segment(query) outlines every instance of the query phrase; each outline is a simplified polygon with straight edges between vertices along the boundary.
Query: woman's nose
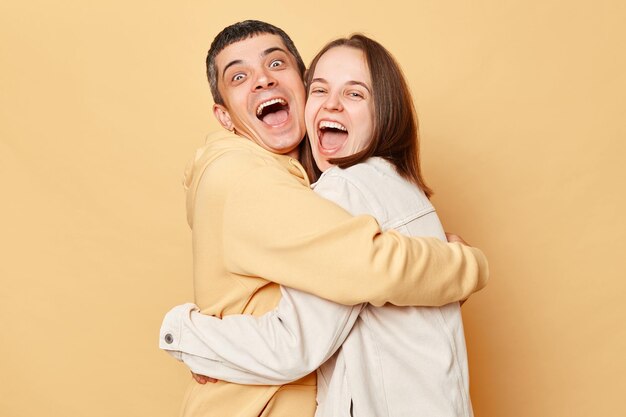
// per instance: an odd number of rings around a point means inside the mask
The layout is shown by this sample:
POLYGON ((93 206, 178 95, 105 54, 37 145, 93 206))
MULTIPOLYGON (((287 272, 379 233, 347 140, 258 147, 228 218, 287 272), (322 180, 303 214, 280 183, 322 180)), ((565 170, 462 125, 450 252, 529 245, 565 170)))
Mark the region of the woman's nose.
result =
POLYGON ((326 102, 325 100, 324 104, 324 108, 330 111, 339 111, 343 110, 343 107, 340 99, 338 95, 332 93, 327 96, 326 102))

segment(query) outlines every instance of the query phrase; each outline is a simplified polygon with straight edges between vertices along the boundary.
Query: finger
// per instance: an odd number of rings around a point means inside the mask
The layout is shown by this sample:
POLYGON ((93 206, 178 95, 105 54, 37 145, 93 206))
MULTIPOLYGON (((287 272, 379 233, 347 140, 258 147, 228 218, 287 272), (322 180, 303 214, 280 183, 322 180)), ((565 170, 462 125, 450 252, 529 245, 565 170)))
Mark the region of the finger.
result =
POLYGON ((460 243, 466 246, 470 246, 469 245, 461 236, 451 233, 445 233, 447 240, 450 243, 460 243))
POLYGON ((197 383, 202 384, 206 384, 207 381, 205 376, 200 375, 192 372, 192 376, 197 383))
POLYGON ((447 241, 452 243, 460 241, 459 240, 459 236, 455 234, 446 232, 445 234, 447 241))

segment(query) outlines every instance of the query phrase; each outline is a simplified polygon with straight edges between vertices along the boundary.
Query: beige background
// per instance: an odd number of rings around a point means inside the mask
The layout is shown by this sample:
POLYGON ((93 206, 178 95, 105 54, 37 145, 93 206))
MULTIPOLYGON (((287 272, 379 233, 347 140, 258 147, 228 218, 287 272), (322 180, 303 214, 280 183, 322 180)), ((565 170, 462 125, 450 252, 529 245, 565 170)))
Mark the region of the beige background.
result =
POLYGON ((185 222, 181 175, 188 157, 215 126, 203 62, 211 38, 225 25, 247 18, 267 20, 284 28, 299 46, 306 62, 326 40, 360 30, 378 39, 396 55, 410 80, 422 125, 425 175, 436 192, 434 201, 448 230, 458 232, 490 256, 492 283, 464 307, 476 415, 482 417, 626 416, 626 306, 626 225, 624 220, 626 164, 626 8, 622 0, 394 1, 322 1, 296 4, 290 1, 31 1, 3 0, 0 7, 0 415, 8 417, 176 416, 189 375, 185 369, 156 348, 161 317, 171 306, 191 299, 190 236, 185 222))

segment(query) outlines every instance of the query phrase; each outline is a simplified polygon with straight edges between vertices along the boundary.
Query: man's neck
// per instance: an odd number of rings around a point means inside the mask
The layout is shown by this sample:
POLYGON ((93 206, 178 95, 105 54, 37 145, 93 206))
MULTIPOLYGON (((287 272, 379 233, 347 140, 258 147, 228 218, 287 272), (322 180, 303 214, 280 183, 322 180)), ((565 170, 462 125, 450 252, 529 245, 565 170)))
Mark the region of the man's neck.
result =
POLYGON ((286 155, 297 160, 299 160, 299 146, 295 148, 295 149, 288 153, 286 155))

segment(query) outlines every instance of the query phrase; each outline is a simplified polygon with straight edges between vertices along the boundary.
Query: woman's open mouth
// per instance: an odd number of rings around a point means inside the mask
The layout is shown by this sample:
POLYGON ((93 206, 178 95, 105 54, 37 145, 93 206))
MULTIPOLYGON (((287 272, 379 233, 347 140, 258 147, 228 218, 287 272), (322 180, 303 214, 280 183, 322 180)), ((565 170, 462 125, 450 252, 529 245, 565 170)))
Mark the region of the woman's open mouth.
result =
POLYGON ((334 153, 342 147, 348 138, 348 131, 346 127, 340 123, 333 121, 328 121, 324 120, 319 122, 318 127, 319 148, 327 153, 334 153))

